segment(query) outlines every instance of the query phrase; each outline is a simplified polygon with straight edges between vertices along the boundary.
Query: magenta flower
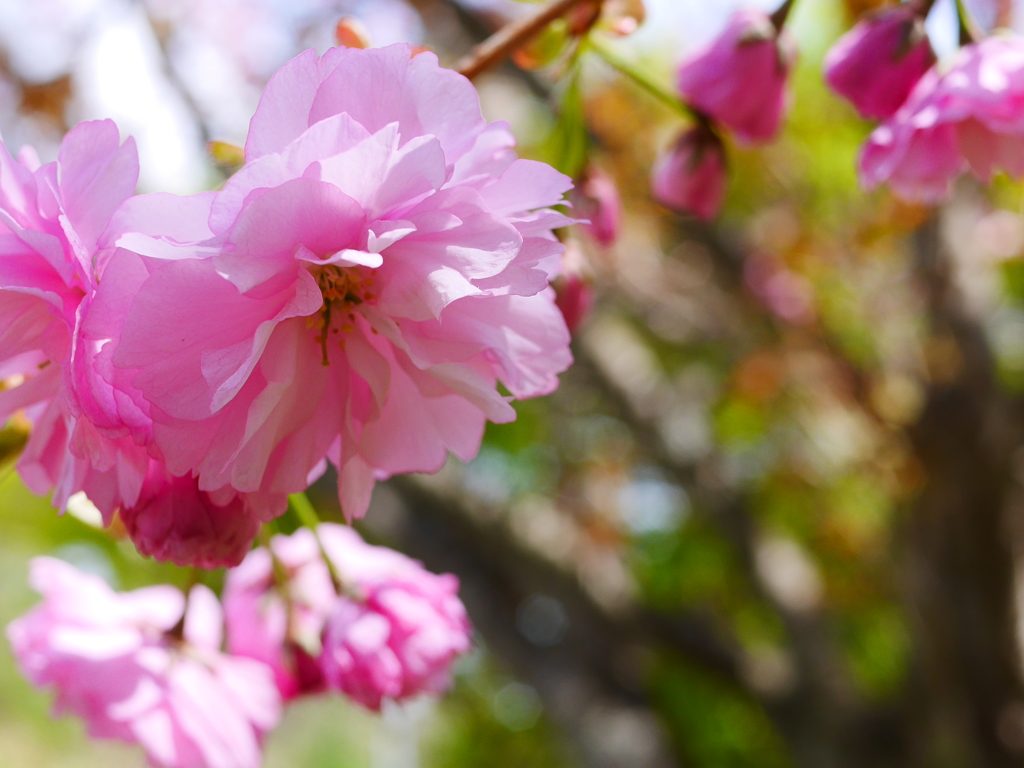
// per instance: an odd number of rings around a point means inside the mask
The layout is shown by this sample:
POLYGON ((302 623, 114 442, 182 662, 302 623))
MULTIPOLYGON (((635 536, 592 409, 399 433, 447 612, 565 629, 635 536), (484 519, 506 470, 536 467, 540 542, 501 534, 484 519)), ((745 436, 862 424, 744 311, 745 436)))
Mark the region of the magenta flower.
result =
POLYGON ((611 177, 595 166, 590 166, 583 174, 571 195, 574 216, 585 223, 581 226, 601 245, 610 246, 618 239, 622 215, 622 204, 618 189, 611 177))
POLYGON ((786 106, 786 83, 795 58, 795 49, 786 31, 778 32, 769 16, 758 10, 740 10, 731 17, 724 31, 705 48, 683 63, 678 74, 678 87, 683 99, 694 109, 730 129, 740 141, 753 144, 771 141, 777 136, 786 106))
POLYGON ((230 486, 243 493, 284 494, 303 490, 327 457, 339 468, 339 495, 347 516, 363 515, 375 481, 398 473, 439 470, 449 451, 466 460, 479 450, 485 421, 510 422, 516 413, 495 387, 498 380, 517 398, 551 393, 570 361, 568 333, 547 286, 563 248, 550 231, 570 221, 549 208, 562 202, 571 182, 544 164, 516 159, 507 127, 482 120, 476 91, 464 77, 438 66, 436 57, 399 45, 377 50, 333 49, 319 59, 310 51, 286 64, 269 83, 250 126, 246 166, 215 195, 137 202, 124 219, 97 298, 114 310, 89 329, 115 343, 112 375, 127 378, 151 406, 155 442, 173 475, 196 474, 201 491, 230 486))
POLYGON ((725 195, 728 181, 725 152, 721 141, 713 131, 704 125, 699 125, 684 132, 670 149, 658 158, 652 171, 652 194, 660 203, 681 213, 693 215, 708 222, 719 214, 725 195))
POLYGON ((562 273, 552 282, 556 295, 556 303, 571 333, 575 333, 592 309, 596 298, 592 279, 582 247, 576 240, 568 240, 566 246, 566 250, 563 259, 562 273))
POLYGON ((902 108, 889 120, 874 131, 862 151, 860 169, 862 183, 870 189, 887 182, 900 196, 925 202, 937 202, 947 196, 954 178, 967 168, 983 182, 988 182, 996 171, 1001 170, 1015 177, 1024 175, 1024 50, 1024 38, 999 35, 962 48, 948 68, 930 70, 918 84, 902 108))
POLYGON ((259 532, 260 517, 247 508, 245 498, 229 488, 219 494, 200 491, 194 478, 170 476, 161 462, 151 461, 149 470, 136 503, 132 507, 123 506, 120 510, 120 517, 140 554, 184 566, 194 566, 209 569, 238 565, 249 551, 253 540, 259 532))
POLYGON ((319 538, 341 583, 336 585, 313 532, 303 528, 290 537, 278 536, 271 542, 279 570, 287 579, 285 595, 275 583, 274 563, 267 549, 254 550, 239 567, 229 573, 225 589, 229 649, 234 653, 258 659, 274 668, 280 691, 287 698, 328 688, 342 692, 370 709, 379 710, 384 698, 402 700, 423 693, 439 694, 449 686, 452 662, 471 648, 470 629, 464 608, 457 595, 459 581, 452 575, 433 575, 408 558, 387 548, 369 546, 350 528, 325 523, 318 528, 319 538))
POLYGON ((278 723, 281 703, 268 668, 256 661, 221 654, 222 616, 215 595, 202 585, 192 588, 186 613, 184 595, 170 586, 152 587, 116 594, 98 577, 82 573, 60 560, 42 557, 32 560, 30 582, 44 597, 43 603, 9 625, 6 632, 21 670, 35 686, 55 688, 57 713, 71 713, 83 719, 91 737, 117 739, 141 745, 153 765, 169 768, 256 768, 260 762, 262 736, 278 723))
POLYGON ((322 649, 322 633, 326 621, 339 599, 315 536, 307 529, 301 529, 291 536, 276 535, 272 541, 274 557, 265 546, 252 550, 239 566, 229 571, 226 578, 223 598, 226 619, 228 648, 231 653, 259 660, 273 669, 278 689, 285 700, 323 690, 325 685, 317 659, 322 649), (281 576, 287 579, 286 587, 276 583, 281 576), (275 574, 274 558, 281 570, 275 574))
POLYGON ((913 88, 936 61, 924 28, 924 22, 917 3, 907 3, 872 15, 860 22, 837 42, 826 56, 824 67, 826 80, 832 89, 849 100, 866 119, 887 120, 903 105, 913 88))

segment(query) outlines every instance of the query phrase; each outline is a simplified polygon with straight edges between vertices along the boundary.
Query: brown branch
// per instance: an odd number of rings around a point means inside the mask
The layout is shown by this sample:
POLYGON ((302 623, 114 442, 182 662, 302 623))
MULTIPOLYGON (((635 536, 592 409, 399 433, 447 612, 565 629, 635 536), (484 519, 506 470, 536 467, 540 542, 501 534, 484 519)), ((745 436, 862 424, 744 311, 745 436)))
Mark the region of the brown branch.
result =
POLYGON ((455 65, 454 69, 471 80, 490 67, 500 62, 543 30, 547 25, 561 17, 583 0, 549 0, 534 13, 507 24, 486 40, 481 43, 455 65))
POLYGON ((770 17, 771 21, 777 32, 781 31, 787 20, 795 0, 786 0, 770 17))

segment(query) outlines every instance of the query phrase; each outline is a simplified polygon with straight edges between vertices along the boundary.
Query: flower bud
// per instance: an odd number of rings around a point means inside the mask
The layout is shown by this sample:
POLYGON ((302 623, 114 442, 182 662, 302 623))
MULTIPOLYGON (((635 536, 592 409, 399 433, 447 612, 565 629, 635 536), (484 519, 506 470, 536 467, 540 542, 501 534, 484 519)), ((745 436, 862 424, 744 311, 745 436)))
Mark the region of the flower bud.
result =
POLYGON ((859 23, 836 43, 826 57, 824 67, 826 80, 832 89, 850 101, 866 119, 884 120, 892 116, 906 100, 913 88, 936 61, 916 4, 906 4, 870 16, 859 23))
POLYGON ((574 240, 568 240, 562 263, 562 273, 552 282, 556 295, 556 303, 564 318, 570 333, 575 333, 592 309, 595 297, 592 281, 588 271, 585 257, 579 243, 574 240))
POLYGON ((704 125, 699 125, 684 132, 672 147, 657 160, 652 171, 652 193, 656 200, 679 213, 688 213, 706 221, 715 218, 720 210, 725 195, 727 183, 727 171, 724 148, 720 139, 710 128, 704 125))
POLYGON ((732 16, 725 29, 710 45, 682 64, 678 76, 679 93, 690 106, 733 131, 738 139, 749 144, 771 141, 777 136, 786 104, 786 83, 795 58, 795 49, 787 33, 777 31, 770 17, 763 12, 743 9, 732 16))
POLYGON ((343 47, 365 49, 372 47, 369 32, 364 24, 358 19, 351 17, 344 17, 337 22, 335 29, 335 38, 338 45, 343 47))
POLYGON ((576 185, 570 197, 576 218, 588 221, 583 227, 600 245, 611 246, 618 237, 622 215, 622 205, 618 190, 610 176, 593 165, 586 169, 576 185))
POLYGON ((138 500, 133 506, 120 508, 120 518, 140 554, 180 565, 212 569, 237 565, 245 556, 258 532, 261 521, 245 504, 245 496, 228 488, 218 495, 199 490, 197 480, 191 476, 177 477, 170 475, 162 463, 152 460, 138 500))

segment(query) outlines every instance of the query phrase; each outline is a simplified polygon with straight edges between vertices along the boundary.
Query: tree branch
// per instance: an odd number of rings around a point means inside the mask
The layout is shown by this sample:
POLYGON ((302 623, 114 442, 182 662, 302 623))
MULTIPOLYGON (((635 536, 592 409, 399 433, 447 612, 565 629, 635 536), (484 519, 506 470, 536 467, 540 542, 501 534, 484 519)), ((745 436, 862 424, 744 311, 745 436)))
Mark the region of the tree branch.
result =
POLYGON ((534 13, 511 22, 500 29, 489 38, 478 45, 455 65, 454 69, 471 80, 490 67, 500 62, 539 33, 552 22, 560 18, 576 5, 585 0, 550 0, 534 13))

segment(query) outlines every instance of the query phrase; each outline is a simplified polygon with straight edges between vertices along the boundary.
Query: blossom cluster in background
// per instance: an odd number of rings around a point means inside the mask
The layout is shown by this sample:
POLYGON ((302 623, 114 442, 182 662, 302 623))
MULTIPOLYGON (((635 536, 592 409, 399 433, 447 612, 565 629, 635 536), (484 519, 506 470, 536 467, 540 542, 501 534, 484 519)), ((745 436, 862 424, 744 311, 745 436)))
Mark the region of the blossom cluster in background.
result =
POLYGON ((398 552, 365 544, 352 529, 328 524, 274 539, 270 549, 255 549, 240 567, 229 572, 223 607, 209 588, 197 584, 186 596, 171 586, 154 586, 117 594, 103 580, 56 559, 41 556, 32 562, 30 581, 44 601, 6 629, 12 651, 30 682, 56 691, 56 712, 76 715, 84 721, 91 736, 139 743, 153 765, 177 768, 257 768, 264 736, 280 721, 282 703, 301 695, 332 689, 375 711, 386 697, 397 702, 424 693, 440 694, 449 686, 452 662, 470 649, 470 627, 452 575, 435 576, 398 552))

